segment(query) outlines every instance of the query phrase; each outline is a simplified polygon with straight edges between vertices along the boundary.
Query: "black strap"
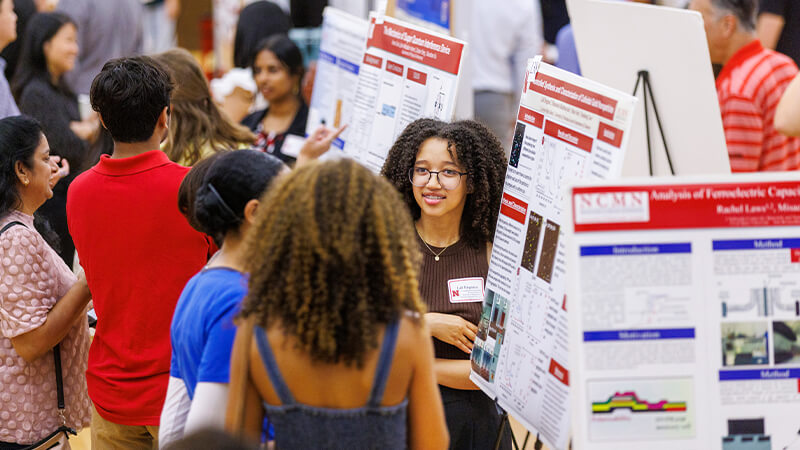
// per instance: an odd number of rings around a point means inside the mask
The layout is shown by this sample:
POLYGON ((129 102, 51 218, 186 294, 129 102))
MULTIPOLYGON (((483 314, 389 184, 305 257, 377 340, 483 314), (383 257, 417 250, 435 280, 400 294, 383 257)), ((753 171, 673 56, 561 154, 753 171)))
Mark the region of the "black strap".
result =
POLYGON ((13 221, 11 222, 10 222, 1 229, 0 230, 0 234, 1 234, 10 228, 16 225, 26 226, 24 224, 18 221, 13 221))
POLYGON ((62 372, 60 350, 60 344, 56 344, 53 349, 54 353, 55 370, 56 380, 57 394, 58 410, 65 410, 65 405, 62 372))
MULTIPOLYGON (((59 410, 65 410, 65 403, 63 385, 63 380, 60 351, 60 345, 57 343, 53 349, 54 353, 55 373, 56 377, 57 397, 57 405, 59 410)), ((5 225, 0 231, 0 235, 13 226, 18 225, 25 227, 25 225, 18 221, 12 221, 5 225)))

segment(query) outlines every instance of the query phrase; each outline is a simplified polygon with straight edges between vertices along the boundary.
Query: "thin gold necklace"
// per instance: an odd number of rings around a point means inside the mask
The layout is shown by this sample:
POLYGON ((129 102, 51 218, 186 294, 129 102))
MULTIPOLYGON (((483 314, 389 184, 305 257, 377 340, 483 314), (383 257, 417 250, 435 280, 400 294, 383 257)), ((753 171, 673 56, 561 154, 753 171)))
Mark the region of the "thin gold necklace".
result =
MULTIPOLYGON (((415 225, 415 231, 416 229, 418 235, 426 247, 434 256, 434 260, 438 262, 440 259, 440 255, 442 255, 446 249, 450 247, 453 243, 449 244, 442 249, 438 254, 432 250, 432 249, 429 245, 421 235, 417 227, 415 225)), ((454 243, 459 241, 457 239, 454 243)))

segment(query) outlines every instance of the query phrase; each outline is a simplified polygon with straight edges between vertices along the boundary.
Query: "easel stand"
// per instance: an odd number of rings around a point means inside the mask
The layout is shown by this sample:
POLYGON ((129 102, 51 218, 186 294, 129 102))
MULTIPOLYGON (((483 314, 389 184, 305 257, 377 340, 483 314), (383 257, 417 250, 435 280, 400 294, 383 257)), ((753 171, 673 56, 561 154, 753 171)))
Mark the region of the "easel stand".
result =
POLYGON ((653 105, 653 109, 669 166, 671 175, 675 175, 675 173, 671 159, 664 132, 649 79, 649 72, 645 70, 640 70, 637 75, 637 79, 635 85, 632 96, 636 96, 641 81, 643 93, 645 122, 647 142, 649 171, 650 175, 654 176, 653 163, 653 155, 651 143, 651 137, 649 119, 649 105, 648 96, 653 105))
MULTIPOLYGON (((500 450, 504 434, 506 429, 511 435, 512 443, 515 450, 525 450, 528 442, 531 435, 530 431, 527 432, 521 448, 518 444, 510 425, 508 413, 495 402, 498 411, 501 411, 501 421, 494 447, 494 450, 500 450)), ((539 438, 538 433, 534 446, 534 450, 541 450, 543 443, 539 438)))

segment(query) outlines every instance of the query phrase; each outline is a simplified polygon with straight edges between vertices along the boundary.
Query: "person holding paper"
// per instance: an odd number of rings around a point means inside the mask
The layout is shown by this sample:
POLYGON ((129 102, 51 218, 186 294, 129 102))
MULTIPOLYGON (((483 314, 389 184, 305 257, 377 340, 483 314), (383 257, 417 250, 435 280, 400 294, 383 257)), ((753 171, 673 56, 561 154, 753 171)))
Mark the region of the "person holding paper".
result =
MULTIPOLYGON (((415 220, 418 246, 423 254, 419 283, 421 295, 429 310, 425 318, 429 325, 433 339, 436 359, 434 368, 444 404, 452 449, 480 449, 493 448, 501 419, 493 402, 470 381, 470 356, 482 308, 484 286, 505 177, 505 156, 499 140, 486 126, 474 121, 461 121, 450 124, 431 119, 420 119, 407 126, 390 150, 381 173, 400 191, 415 220)), ((503 448, 510 448, 510 438, 503 442, 503 448)))
POLYGON ((757 0, 691 0, 690 8, 702 14, 712 63, 723 65, 716 84, 732 172, 795 170, 800 168, 800 138, 791 138, 780 134, 775 126, 774 119, 777 104, 792 79, 798 72, 798 68, 789 57, 763 47, 755 35, 757 0))

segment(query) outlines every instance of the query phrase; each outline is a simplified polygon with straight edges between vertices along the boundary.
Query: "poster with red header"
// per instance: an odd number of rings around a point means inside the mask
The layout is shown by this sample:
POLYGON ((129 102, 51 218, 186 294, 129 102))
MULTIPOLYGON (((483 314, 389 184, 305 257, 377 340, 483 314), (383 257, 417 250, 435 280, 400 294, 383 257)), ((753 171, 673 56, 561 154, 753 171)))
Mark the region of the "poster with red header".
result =
POLYGON ((570 377, 568 346, 565 252, 562 225, 569 217, 563 209, 566 184, 579 179, 612 179, 620 176, 636 100, 631 96, 540 62, 539 58, 529 61, 521 98, 486 284, 483 310, 471 357, 472 367, 471 380, 532 432, 536 433, 552 449, 567 449, 569 433, 569 395, 570 377))
POLYGON ((572 372, 572 404, 573 444, 576 449, 620 450, 647 449, 771 450, 800 448, 798 415, 800 407, 800 175, 794 172, 706 179, 654 178, 636 181, 579 184, 571 189, 566 206, 572 210, 568 231, 570 351, 572 372))
POLYGON ((346 156, 353 158, 377 173, 381 170, 389 149, 396 138, 410 122, 425 117, 449 121, 453 117, 459 80, 466 50, 465 42, 372 12, 370 20, 366 49, 358 76, 351 126, 344 149, 346 156))

